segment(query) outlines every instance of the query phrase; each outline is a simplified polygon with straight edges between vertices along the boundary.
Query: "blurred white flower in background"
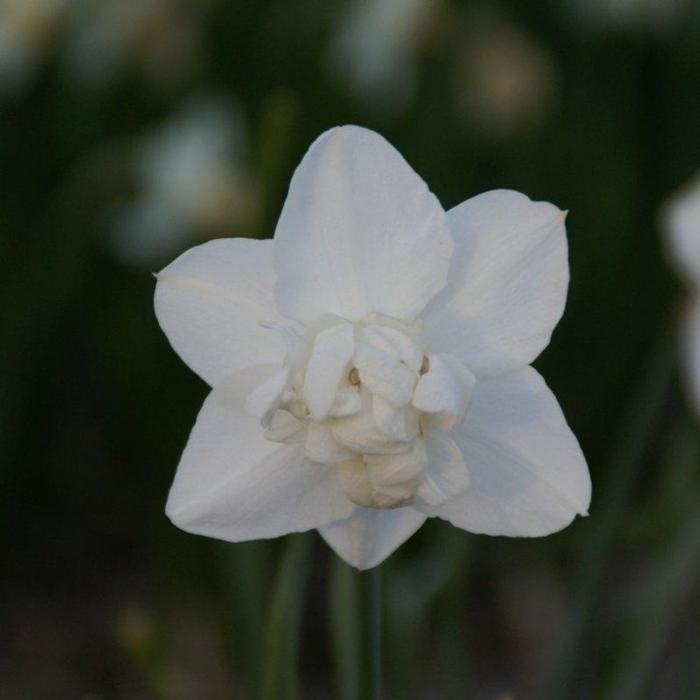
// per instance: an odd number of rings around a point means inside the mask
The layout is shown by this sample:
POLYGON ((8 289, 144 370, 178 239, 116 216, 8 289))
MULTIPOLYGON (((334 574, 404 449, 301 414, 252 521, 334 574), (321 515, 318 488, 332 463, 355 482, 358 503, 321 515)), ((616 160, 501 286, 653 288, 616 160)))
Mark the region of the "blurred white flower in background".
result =
POLYGON ((643 30, 664 31, 671 28, 685 7, 689 7, 694 0, 568 0, 568 4, 575 19, 586 26, 608 29, 643 30))
POLYGON ((503 136, 541 123, 554 105, 556 94, 556 70, 550 54, 534 37, 506 20, 474 11, 466 19, 455 54, 456 68, 454 75, 457 106, 464 120, 483 131, 498 136, 503 136))
POLYGON ((66 49, 65 66, 72 78, 89 85, 107 85, 125 68, 137 69, 150 84, 161 86, 180 82, 192 76, 199 68, 202 58, 202 18, 206 3, 199 5, 176 2, 172 0, 84 0, 78 5, 79 13, 66 49))
POLYGON ((178 468, 165 510, 174 523, 188 531, 235 542, 316 528, 341 558, 361 569, 379 564, 433 515, 471 532, 512 536, 542 536, 563 528, 588 509, 591 485, 585 460, 552 392, 530 364, 546 346, 565 306, 569 270, 563 211, 508 190, 486 192, 446 212, 425 184, 393 147, 370 130, 349 126, 329 130, 314 142, 293 176, 273 240, 227 239, 212 241, 187 251, 157 275, 155 310, 161 327, 182 359, 213 387, 198 416, 178 468))
POLYGON ((358 0, 350 5, 347 15, 342 20, 330 47, 329 66, 336 83, 345 86, 359 98, 382 108, 398 110, 406 106, 413 96, 416 85, 417 61, 422 35, 430 24, 431 15, 439 11, 442 4, 436 0, 358 0))
POLYGON ((32 79, 49 49, 59 33, 63 30, 72 1, 68 0, 0 0, 0 90, 9 91, 17 90, 32 79))
POLYGON ((662 211, 662 224, 672 259, 690 286, 691 297, 684 316, 683 331, 683 355, 686 386, 695 411, 700 417, 700 172, 694 179, 680 192, 669 201, 662 211))
POLYGON ((126 261, 145 264, 160 262, 179 251, 196 237, 208 237, 230 234, 231 230, 248 231, 254 225, 258 210, 257 190, 245 164, 245 132, 243 120, 237 109, 213 98, 200 98, 192 101, 166 123, 134 144, 134 174, 137 192, 134 201, 122 207, 114 217, 112 236, 113 247, 119 257, 126 261))

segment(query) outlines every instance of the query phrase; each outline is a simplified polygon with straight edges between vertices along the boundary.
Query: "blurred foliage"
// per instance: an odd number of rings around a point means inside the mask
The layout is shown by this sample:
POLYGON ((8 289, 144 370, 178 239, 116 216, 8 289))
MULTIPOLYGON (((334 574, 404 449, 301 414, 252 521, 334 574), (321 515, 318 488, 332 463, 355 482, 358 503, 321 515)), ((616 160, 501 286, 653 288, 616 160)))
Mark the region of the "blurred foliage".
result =
POLYGON ((227 0, 175 1, 0 0, 0 244, 2 312, 0 387, 0 536, 2 540, 0 698, 18 699, 362 697, 351 668, 360 655, 357 622, 359 576, 342 566, 314 533, 285 540, 228 545, 176 531, 162 514, 170 478, 207 388, 172 353, 152 313, 153 272, 192 244, 222 234, 222 216, 231 218, 229 235, 271 236, 293 168, 316 135, 334 124, 359 123, 379 131, 398 147, 447 208, 489 188, 510 187, 568 209, 571 285, 566 313, 538 366, 557 395, 590 463, 595 490, 590 517, 545 540, 513 540, 473 536, 432 520, 390 559, 383 573, 389 698, 698 698, 700 539, 698 433, 675 370, 676 322, 683 293, 667 266, 658 229, 658 207, 700 167, 700 3, 672 3, 678 14, 663 22, 644 16, 642 1, 620 3, 615 23, 571 0, 448 2, 227 0), (177 208, 186 174, 166 188, 156 146, 193 99, 224 103, 236 120, 236 145, 214 172, 217 188, 203 188, 187 209, 177 208), (148 221, 175 221, 179 232, 153 258, 135 259, 119 245, 124 213, 145 200, 148 221), (298 688, 284 681, 299 663, 298 688), (154 187, 140 174, 155 167, 154 187))

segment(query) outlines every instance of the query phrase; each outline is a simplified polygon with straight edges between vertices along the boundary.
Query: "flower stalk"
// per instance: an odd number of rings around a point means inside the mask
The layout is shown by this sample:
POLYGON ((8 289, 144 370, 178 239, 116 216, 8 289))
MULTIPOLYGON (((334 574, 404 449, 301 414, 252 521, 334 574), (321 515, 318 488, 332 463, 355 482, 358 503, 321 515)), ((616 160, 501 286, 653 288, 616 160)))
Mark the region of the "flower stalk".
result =
POLYGON ((383 696, 383 665, 382 642, 382 567, 378 566, 362 574, 364 614, 364 648, 366 656, 367 682, 367 690, 366 697, 370 700, 381 700, 383 696))
POLYGON ((341 559, 334 556, 331 561, 331 573, 329 595, 330 625, 331 641, 335 672, 335 694, 339 700, 362 700, 363 680, 360 670, 362 663, 362 621, 359 614, 360 605, 359 574, 341 559))
POLYGON ((308 553, 309 543, 307 535, 297 534, 289 538, 276 581, 267 624, 265 653, 261 700, 296 700, 299 696, 298 651, 305 585, 308 568, 308 553))

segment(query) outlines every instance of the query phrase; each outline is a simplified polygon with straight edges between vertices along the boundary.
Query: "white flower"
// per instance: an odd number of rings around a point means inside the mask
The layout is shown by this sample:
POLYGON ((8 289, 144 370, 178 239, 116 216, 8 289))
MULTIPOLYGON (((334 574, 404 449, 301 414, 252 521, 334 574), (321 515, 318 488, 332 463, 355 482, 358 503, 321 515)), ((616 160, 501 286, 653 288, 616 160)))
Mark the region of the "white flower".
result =
POLYGON ((700 416, 700 172, 694 180, 678 194, 670 200, 662 212, 662 222, 673 260, 691 287, 691 300, 685 313, 683 326, 684 340, 684 359, 686 382, 696 413, 700 416))
POLYGON ((112 237, 113 248, 120 258, 133 263, 159 262, 180 251, 195 232, 221 233, 232 222, 246 230, 254 219, 258 208, 255 189, 245 170, 243 155, 245 144, 244 124, 240 114, 226 104, 211 97, 202 97, 190 101, 176 116, 138 142, 134 166, 138 195, 134 201, 120 209, 115 216, 112 237))
POLYGON ((311 147, 293 177, 273 240, 219 239, 188 251, 159 274, 154 303, 158 320, 178 354, 214 388, 202 408, 179 465, 166 510, 173 522, 188 531, 237 542, 316 528, 341 557, 359 569, 377 565, 421 526, 427 516, 438 516, 474 533, 534 537, 562 529, 589 506, 590 481, 584 457, 552 393, 529 363, 543 350, 564 308, 568 277, 564 214, 555 207, 506 190, 483 193, 446 213, 421 179, 382 137, 365 129, 349 126, 326 131, 311 147))

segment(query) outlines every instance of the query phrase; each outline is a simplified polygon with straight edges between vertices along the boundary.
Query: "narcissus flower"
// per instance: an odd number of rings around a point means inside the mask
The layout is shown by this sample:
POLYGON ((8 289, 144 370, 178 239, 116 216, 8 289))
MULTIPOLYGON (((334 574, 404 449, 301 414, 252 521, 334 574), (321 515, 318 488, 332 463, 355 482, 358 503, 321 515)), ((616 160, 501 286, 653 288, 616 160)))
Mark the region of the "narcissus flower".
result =
POLYGON ((529 363, 543 350, 564 308, 568 277, 564 214, 554 206, 505 189, 481 194, 446 213, 422 180, 381 136, 362 128, 350 126, 329 130, 312 145, 293 176, 273 240, 226 239, 212 241, 188 251, 159 273, 155 296, 156 316, 175 350, 213 388, 198 417, 178 468, 165 510, 174 523, 188 531, 235 542, 316 528, 341 558, 360 569, 378 565, 430 517, 438 516, 470 532, 514 536, 540 536, 559 530, 588 509, 591 485, 585 460, 553 394, 529 363))
POLYGON ((700 416, 700 172, 692 182, 670 200, 662 211, 662 222, 672 259, 690 286, 691 294, 683 320, 684 349, 683 354, 686 386, 696 414, 700 416))

